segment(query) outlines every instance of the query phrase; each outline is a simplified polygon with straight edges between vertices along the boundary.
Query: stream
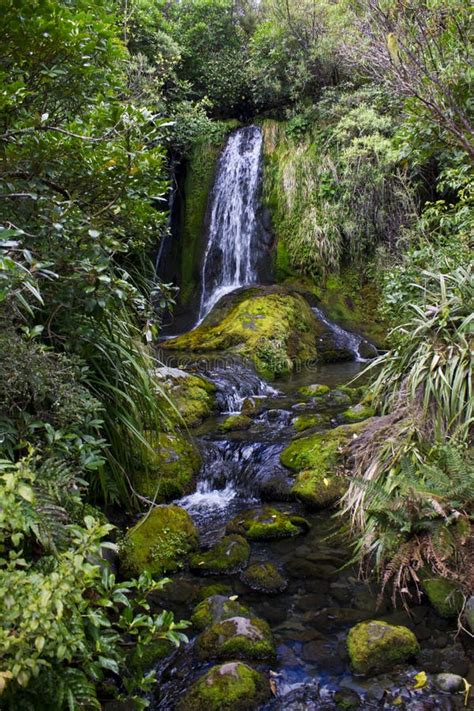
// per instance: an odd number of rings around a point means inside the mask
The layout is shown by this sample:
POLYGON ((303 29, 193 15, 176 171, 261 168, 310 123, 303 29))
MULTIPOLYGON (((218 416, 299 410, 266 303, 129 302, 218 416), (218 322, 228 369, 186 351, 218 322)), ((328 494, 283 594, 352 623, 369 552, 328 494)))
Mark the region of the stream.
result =
MULTIPOLYGON (((463 709, 462 696, 436 692, 431 685, 416 690, 415 675, 419 672, 468 674, 470 662, 456 635, 456 623, 440 618, 428 604, 414 601, 411 613, 393 607, 389 599, 378 600, 379 589, 374 580, 363 580, 351 560, 353 553, 334 510, 313 511, 306 509, 289 493, 294 476, 280 462, 280 453, 296 437, 295 418, 300 415, 319 415, 322 423, 300 433, 323 431, 344 423, 343 411, 351 404, 347 395, 337 390, 357 377, 377 350, 363 338, 332 322, 319 307, 312 307, 316 317, 331 331, 337 347, 349 354, 350 360, 303 368, 271 384, 259 377, 248 363, 224 357, 215 359, 182 353, 184 367, 175 353, 170 363, 163 354, 164 363, 203 375, 215 384, 218 412, 190 433, 198 444, 203 461, 194 492, 174 502, 188 511, 198 529, 202 548, 210 548, 225 535, 226 524, 238 514, 253 508, 261 512, 268 504, 279 511, 305 516, 310 528, 302 535, 270 541, 252 542, 249 563, 273 562, 286 582, 280 593, 255 592, 242 580, 242 574, 205 576, 183 569, 156 599, 157 605, 173 610, 177 618, 190 619, 203 587, 215 584, 227 585, 225 595, 235 597, 270 625, 278 653, 274 664, 253 664, 271 680, 273 699, 261 707, 261 711, 301 711, 323 709, 409 709, 413 711, 463 709), (366 679, 351 673, 346 645, 347 631, 359 621, 378 618, 413 629, 422 648, 413 663, 399 666, 389 673, 366 679), (243 412, 252 420, 245 429, 223 433, 221 425, 228 415, 243 412), (302 397, 298 388, 315 383, 328 386, 335 395, 324 399, 302 397)), ((198 325, 223 295, 243 285, 258 283, 259 265, 265 251, 259 241, 258 201, 260 192, 262 135, 259 127, 249 126, 232 133, 220 158, 211 197, 208 241, 202 264, 202 289, 197 318, 198 325)), ((194 652, 196 634, 190 627, 189 642, 156 665, 158 683, 150 699, 152 710, 172 711, 194 681, 213 666, 198 660, 194 652)))

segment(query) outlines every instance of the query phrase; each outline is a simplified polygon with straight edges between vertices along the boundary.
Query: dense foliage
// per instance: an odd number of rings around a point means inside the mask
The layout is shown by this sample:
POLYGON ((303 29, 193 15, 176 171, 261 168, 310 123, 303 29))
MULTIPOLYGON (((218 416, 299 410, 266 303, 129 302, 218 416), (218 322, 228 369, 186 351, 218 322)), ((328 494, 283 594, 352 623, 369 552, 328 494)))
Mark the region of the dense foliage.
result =
POLYGON ((277 278, 306 279, 320 290, 347 265, 379 288, 381 316, 392 326, 387 351, 379 361, 373 396, 382 414, 349 448, 356 473, 344 506, 352 517, 361 559, 377 565, 384 586, 391 580, 405 595, 427 565, 466 592, 473 588, 468 565, 474 513, 472 447, 472 272, 465 266, 472 257, 473 214, 472 9, 467 0, 361 0, 357 2, 314 0, 131 0, 121 3, 111 0, 5 0, 3 6, 0 66, 0 591, 4 604, 0 693, 7 708, 99 708, 103 699, 119 695, 144 703, 140 695, 150 682, 140 661, 145 646, 162 637, 179 644, 183 625, 148 609, 148 594, 163 585, 146 577, 120 583, 102 560, 113 533, 100 510, 92 506, 118 504, 128 511, 139 505, 133 478, 148 468, 156 436, 175 416, 153 378, 155 361, 149 345, 159 330, 159 312, 169 306, 174 292, 154 278, 153 255, 167 228, 166 202, 173 168, 194 156, 203 214, 212 169, 203 156, 209 142, 218 147, 230 127, 251 119, 264 123, 266 140, 266 204, 272 211, 277 278))

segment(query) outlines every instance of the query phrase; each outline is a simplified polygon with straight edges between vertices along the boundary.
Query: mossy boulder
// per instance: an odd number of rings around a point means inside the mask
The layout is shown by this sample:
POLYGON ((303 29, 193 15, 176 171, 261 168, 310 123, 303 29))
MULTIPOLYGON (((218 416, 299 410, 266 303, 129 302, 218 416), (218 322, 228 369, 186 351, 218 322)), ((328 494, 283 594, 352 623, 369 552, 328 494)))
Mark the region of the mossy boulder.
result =
POLYGON ((147 471, 135 472, 133 480, 135 488, 139 494, 159 503, 179 498, 192 491, 194 479, 200 468, 202 462, 200 453, 195 443, 178 431, 171 433, 162 432, 152 437, 151 442, 154 452, 146 452, 147 462, 147 471))
POLYGON ((309 529, 309 523, 302 517, 280 511, 265 505, 262 509, 253 509, 243 512, 230 521, 226 529, 228 533, 233 533, 241 535, 252 541, 276 539, 295 536, 305 532, 309 529))
POLYGON ((338 467, 340 462, 342 449, 349 442, 352 437, 360 432, 365 422, 349 425, 344 425, 328 431, 294 439, 286 449, 280 454, 280 460, 283 465, 297 472, 297 477, 291 491, 299 499, 309 506, 316 508, 323 508, 331 505, 337 501, 344 492, 347 486, 347 480, 338 474, 338 467))
POLYGON ((295 430, 299 432, 322 425, 328 422, 329 418, 323 414, 317 413, 318 414, 306 415, 302 415, 295 418, 292 423, 295 430))
POLYGON ((192 427, 198 425, 206 418, 212 415, 216 410, 216 401, 215 397, 216 387, 212 382, 201 376, 188 373, 182 369, 166 367, 162 367, 155 370, 155 377, 159 386, 169 400, 162 398, 162 404, 170 419, 175 420, 178 412, 187 427, 192 427))
POLYGON ((293 370, 296 363, 332 360, 337 347, 327 326, 316 318, 308 303, 301 294, 278 286, 256 287, 235 292, 225 297, 199 327, 181 336, 168 340, 162 344, 165 349, 198 352, 223 351, 251 359, 260 375, 271 379, 287 374, 293 370))
POLYGON ((270 660, 274 659, 276 653, 275 644, 269 626, 265 621, 258 618, 240 616, 236 616, 216 623, 204 630, 198 638, 196 644, 196 654, 201 661, 242 659, 249 661, 270 660))
POLYGON ((241 571, 247 563, 250 553, 250 547, 245 538, 239 535, 230 535, 224 537, 215 545, 207 551, 197 553, 190 558, 190 566, 191 570, 203 574, 231 574, 241 571))
POLYGON ((219 430, 224 432, 233 431, 244 430, 248 429, 252 425, 252 421, 250 417, 244 414, 232 414, 227 417, 223 422, 219 424, 219 430))
POLYGON ((361 421, 369 418, 375 416, 375 408, 370 404, 361 402, 349 408, 342 413, 342 417, 346 420, 353 421, 361 421))
POLYGON ((191 619, 194 627, 200 631, 218 622, 234 617, 247 617, 251 616, 250 610, 236 600, 230 600, 228 596, 214 595, 199 603, 194 610, 191 619))
POLYGON ((407 660, 419 651, 419 646, 415 635, 407 628, 403 626, 396 626, 383 621, 371 620, 358 624, 350 630, 347 640, 347 645, 350 659, 353 670, 359 674, 369 675, 391 670, 394 665, 407 660))
POLYGON ((339 389, 335 389, 330 391, 326 398, 326 404, 332 408, 338 408, 347 407, 351 405, 351 400, 348 394, 343 391, 339 389))
POLYGON ((444 618, 457 617, 463 606, 463 595, 453 582, 445 578, 439 577, 422 577, 422 586, 431 604, 439 615, 444 618))
POLYGON ((340 386, 338 389, 339 391, 344 393, 349 397, 352 404, 356 404, 363 400, 366 394, 367 388, 364 386, 340 386))
POLYGON ((198 533, 190 516, 184 509, 174 505, 155 507, 126 533, 122 547, 121 566, 127 573, 138 574, 147 571, 157 576, 178 570, 191 552, 198 548, 198 533))
POLYGON ((269 682, 261 673, 240 662, 231 661, 227 663, 214 667, 192 685, 178 705, 177 711, 255 711, 271 697, 269 682))
POLYGON ((221 595, 227 597, 231 596, 233 591, 231 586, 226 584, 220 583, 214 583, 216 584, 206 585, 200 589, 196 599, 199 601, 203 601, 209 597, 216 595, 221 595))
POLYGON ((286 588, 289 582, 280 573, 274 564, 268 563, 257 563, 252 565, 242 573, 241 580, 253 590, 260 592, 273 594, 283 592, 286 588))
POLYGON ((320 384, 311 384, 313 385, 304 386, 298 389, 298 393, 306 397, 319 397, 329 394, 330 390, 329 386, 320 384))

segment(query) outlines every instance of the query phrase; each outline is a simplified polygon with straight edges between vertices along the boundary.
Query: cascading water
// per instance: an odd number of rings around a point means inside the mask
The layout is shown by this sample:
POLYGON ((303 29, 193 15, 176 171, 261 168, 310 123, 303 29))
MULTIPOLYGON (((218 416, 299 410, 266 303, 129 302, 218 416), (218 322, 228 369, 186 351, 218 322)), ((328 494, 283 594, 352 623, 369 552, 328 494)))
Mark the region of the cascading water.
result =
POLYGON ((202 289, 198 322, 199 324, 221 297, 239 287, 257 282, 258 248, 258 224, 257 215, 262 168, 262 149, 263 137, 261 129, 256 126, 249 126, 237 130, 229 138, 219 161, 213 192, 209 225, 209 236, 202 269, 202 289))
POLYGON ((363 362, 377 356, 377 349, 365 339, 361 336, 347 331, 340 326, 329 320, 322 310, 314 306, 312 310, 320 321, 326 325, 331 332, 336 346, 346 350, 353 354, 354 360, 363 362))

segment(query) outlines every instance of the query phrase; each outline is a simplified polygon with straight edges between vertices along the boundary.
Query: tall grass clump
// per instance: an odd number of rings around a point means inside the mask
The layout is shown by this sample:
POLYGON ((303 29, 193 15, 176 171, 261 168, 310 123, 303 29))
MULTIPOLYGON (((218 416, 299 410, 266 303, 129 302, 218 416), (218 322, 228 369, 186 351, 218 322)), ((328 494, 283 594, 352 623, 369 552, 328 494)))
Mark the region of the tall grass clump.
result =
POLYGON ((410 580, 418 583, 424 567, 428 565, 439 574, 454 580, 466 592, 472 584, 472 519, 474 512, 474 469, 472 457, 473 388, 474 281, 471 268, 460 267, 447 274, 423 272, 421 283, 415 285, 420 295, 419 302, 410 304, 411 318, 392 332, 393 348, 369 366, 379 370, 373 388, 375 402, 382 412, 349 447, 355 476, 344 499, 344 511, 350 514, 353 526, 358 535, 358 551, 362 558, 376 564, 385 584, 392 580, 396 590, 408 591, 407 585, 410 580))

